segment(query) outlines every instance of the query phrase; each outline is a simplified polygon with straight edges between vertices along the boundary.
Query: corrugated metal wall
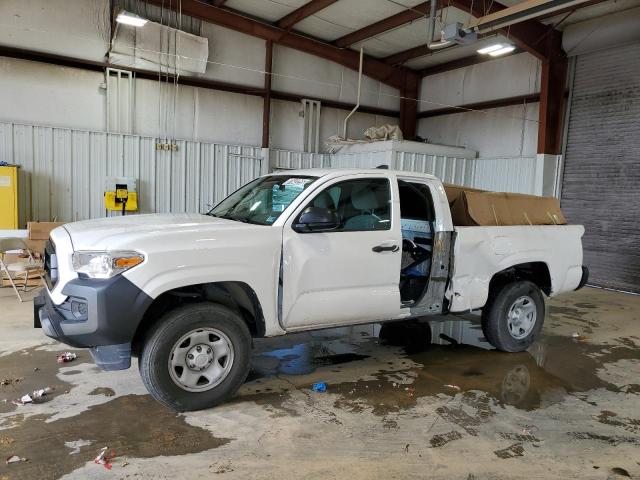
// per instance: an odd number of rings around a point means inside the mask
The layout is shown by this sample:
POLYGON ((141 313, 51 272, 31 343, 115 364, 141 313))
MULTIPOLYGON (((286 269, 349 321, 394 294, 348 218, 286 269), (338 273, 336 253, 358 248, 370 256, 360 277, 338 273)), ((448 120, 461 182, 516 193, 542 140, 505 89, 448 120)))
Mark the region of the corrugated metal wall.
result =
POLYGON ((488 158, 479 158, 474 161, 474 177, 471 186, 487 190, 542 195, 542 168, 536 156, 528 157, 510 157, 488 158))
POLYGON ((583 240, 585 264, 591 269, 590 283, 640 293, 640 42, 628 45, 577 56, 561 196, 562 209, 570 222, 586 225, 583 240))
POLYGON ((541 165, 536 157, 466 158, 451 156, 403 152, 394 152, 386 151, 332 155, 295 152, 282 150, 271 150, 273 168, 372 168, 382 164, 389 164, 388 158, 394 157, 392 168, 399 170, 420 172, 434 175, 445 182, 494 191, 502 191, 542 195, 542 174, 541 165))
POLYGON ((21 165, 20 200, 20 223, 23 227, 28 220, 47 220, 72 221, 105 216, 103 197, 106 176, 130 176, 138 179, 140 213, 202 211, 252 179, 268 171, 268 159, 263 159, 261 147, 216 144, 191 141, 177 141, 178 150, 174 152, 155 149, 157 138, 132 135, 114 134, 0 122, 0 161, 21 165))

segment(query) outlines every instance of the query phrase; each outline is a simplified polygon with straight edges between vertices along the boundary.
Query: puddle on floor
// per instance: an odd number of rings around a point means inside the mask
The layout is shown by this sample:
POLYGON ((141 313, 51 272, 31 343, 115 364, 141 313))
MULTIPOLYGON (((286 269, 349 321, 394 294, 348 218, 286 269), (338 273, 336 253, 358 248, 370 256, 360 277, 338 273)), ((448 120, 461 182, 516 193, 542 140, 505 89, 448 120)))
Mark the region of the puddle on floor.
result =
POLYGON ((431 322, 430 327, 393 325, 381 334, 383 340, 357 334, 337 340, 328 329, 325 336, 255 356, 250 381, 258 381, 259 387, 237 400, 254 400, 261 404, 284 405, 283 391, 271 386, 268 378, 310 374, 317 371, 324 372, 329 392, 339 394, 334 407, 357 411, 368 408, 380 416, 415 406, 419 398, 441 394, 452 396, 458 393, 477 391, 484 392, 499 404, 511 405, 524 410, 532 410, 554 404, 569 394, 577 394, 599 388, 615 391, 622 389, 599 378, 595 372, 604 364, 624 359, 640 359, 640 349, 633 339, 618 339, 618 346, 591 345, 566 337, 545 335, 526 352, 508 353, 495 351, 485 340, 478 321, 457 320, 431 322), (331 383, 332 365, 340 365, 340 372, 344 374, 352 363, 364 361, 372 370, 372 379, 331 383), (401 346, 402 350, 392 367, 376 359, 376 352, 389 347, 384 345, 401 346))
POLYGON ((44 403, 69 390, 74 386, 55 377, 61 367, 67 367, 77 363, 92 361, 88 351, 72 350, 78 357, 71 363, 57 364, 57 352, 53 351, 39 350, 35 348, 31 348, 0 357, 0 407, 0 413, 8 412, 19 408, 10 401, 20 398, 24 395, 49 386, 54 390, 49 394, 36 400, 39 403, 44 403))
MULTIPOLYGON (((0 431, 0 436, 9 439, 6 445, 0 443, 2 459, 14 454, 27 458, 28 462, 10 465, 11 478, 56 478, 84 465, 87 461, 91 461, 102 447, 107 446, 117 454, 113 468, 118 470, 126 459, 155 457, 165 455, 182 455, 205 451, 228 443, 230 439, 212 437, 209 431, 187 424, 183 416, 175 413, 162 406, 147 395, 128 395, 113 399, 107 403, 94 406, 76 416, 57 420, 47 423, 44 416, 30 417, 17 427, 0 431)), ((95 469, 103 469, 101 465, 96 465, 95 469)))

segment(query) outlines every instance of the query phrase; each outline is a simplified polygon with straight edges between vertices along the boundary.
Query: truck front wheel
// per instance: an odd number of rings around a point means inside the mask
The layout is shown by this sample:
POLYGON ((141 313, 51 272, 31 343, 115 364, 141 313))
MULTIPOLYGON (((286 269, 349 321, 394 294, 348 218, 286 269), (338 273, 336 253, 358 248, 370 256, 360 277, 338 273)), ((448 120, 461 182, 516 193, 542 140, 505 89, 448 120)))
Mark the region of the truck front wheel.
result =
POLYGON ((490 344, 500 350, 508 352, 518 352, 526 350, 535 340, 539 334, 543 326, 545 310, 544 297, 538 286, 529 281, 517 281, 505 285, 491 296, 482 312, 482 327, 485 337, 490 344))
POLYGON ((184 306, 171 311, 164 315, 146 337, 139 360, 140 373, 144 384, 152 396, 162 404, 177 411, 193 411, 212 407, 231 397, 244 382, 250 369, 251 336, 242 318, 232 310, 214 303, 198 303, 184 306))

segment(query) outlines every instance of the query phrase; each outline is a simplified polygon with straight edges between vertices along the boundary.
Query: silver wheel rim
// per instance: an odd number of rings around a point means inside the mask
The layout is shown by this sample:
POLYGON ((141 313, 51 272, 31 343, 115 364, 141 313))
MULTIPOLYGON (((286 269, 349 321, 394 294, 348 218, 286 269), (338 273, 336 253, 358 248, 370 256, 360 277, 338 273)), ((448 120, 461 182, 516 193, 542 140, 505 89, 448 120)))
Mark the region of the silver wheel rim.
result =
POLYGON ((175 384, 186 391, 195 392, 201 392, 209 390, 220 384, 228 375, 233 364, 234 356, 233 346, 227 335, 215 328, 200 328, 191 331, 181 337, 172 347, 168 365, 170 375, 175 384))
POLYGON ((512 303, 508 311, 507 317, 508 329, 511 336, 515 339, 519 340, 528 336, 535 326, 537 317, 537 309, 534 300, 528 296, 521 296, 512 303))

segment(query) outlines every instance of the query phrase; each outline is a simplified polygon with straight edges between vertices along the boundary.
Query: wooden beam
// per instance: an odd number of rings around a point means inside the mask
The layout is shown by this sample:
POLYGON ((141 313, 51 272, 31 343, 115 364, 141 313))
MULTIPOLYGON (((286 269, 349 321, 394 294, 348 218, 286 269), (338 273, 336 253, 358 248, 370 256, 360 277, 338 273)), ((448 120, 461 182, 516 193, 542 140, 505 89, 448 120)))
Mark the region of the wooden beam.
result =
POLYGON ((338 0, 312 0, 297 9, 282 18, 276 22, 276 26, 283 29, 289 29, 299 22, 336 2, 338 0))
MULTIPOLYGON (((158 72, 134 68, 113 64, 46 53, 29 50, 0 46, 0 57, 5 57, 31 61, 101 73, 107 68, 115 68, 134 72, 137 79, 144 79, 158 82, 158 72)), ((265 89, 194 77, 180 75, 178 84, 201 88, 240 94, 263 97, 266 95, 265 89)), ((271 98, 299 103, 303 98, 308 98, 322 102, 323 106, 350 111, 355 104, 310 97, 311 96, 271 90, 271 98)), ((399 117, 399 111, 370 106, 361 106, 358 111, 378 115, 394 117, 399 117)), ((171 82, 174 78, 169 74, 168 78, 171 82)))
MULTIPOLYGON (((518 47, 528 52, 542 60, 547 58, 552 54, 547 50, 546 43, 542 40, 553 31, 553 27, 541 23, 535 20, 528 20, 496 30, 510 39, 518 47)), ((478 17, 497 12, 506 8, 506 6, 494 1, 490 2, 489 7, 485 9, 485 3, 472 0, 451 0, 448 5, 455 7, 466 12, 470 12, 474 17, 478 17)))
POLYGON ((523 50, 516 48, 514 51, 498 57, 494 57, 487 55, 476 54, 450 61, 445 63, 439 64, 422 69, 420 73, 422 77, 424 77, 436 74, 469 66, 503 58, 516 54, 523 53, 523 50))
MULTIPOLYGON (((348 49, 343 49, 297 33, 281 29, 266 22, 258 21, 228 10, 215 7, 197 0, 181 0, 182 13, 199 19, 266 40, 335 62, 354 70, 359 70, 359 53, 348 49)), ((365 56, 363 64, 363 73, 368 76, 396 88, 401 88, 403 79, 403 69, 391 66, 379 60, 369 56, 365 56)), ((161 5, 163 0, 146 0, 150 3, 161 5)))
POLYGON ((556 155, 561 153, 565 98, 565 91, 568 61, 566 56, 560 48, 562 36, 559 32, 549 37, 548 48, 555 52, 554 56, 542 62, 538 134, 538 153, 556 155))
POLYGON ((393 29, 425 16, 429 14, 430 1, 427 1, 411 8, 367 26, 353 32, 337 39, 332 43, 341 48, 347 47, 363 40, 370 38, 387 31, 393 29))
POLYGON ((263 98, 263 118, 262 141, 262 148, 268 148, 270 141, 270 122, 271 102, 272 66, 273 46, 273 42, 267 39, 265 47, 265 64, 264 68, 265 72, 264 89, 265 94, 263 98))
POLYGON ((415 74, 406 74, 404 84, 401 90, 400 111, 399 125, 405 139, 412 140, 416 137, 417 122, 418 102, 420 91, 420 86, 421 80, 419 76, 415 74))
POLYGON ((527 94, 529 95, 524 95, 488 101, 462 105, 454 107, 448 107, 420 112, 416 115, 420 119, 459 113, 496 108, 533 103, 540 101, 540 94, 527 94))

